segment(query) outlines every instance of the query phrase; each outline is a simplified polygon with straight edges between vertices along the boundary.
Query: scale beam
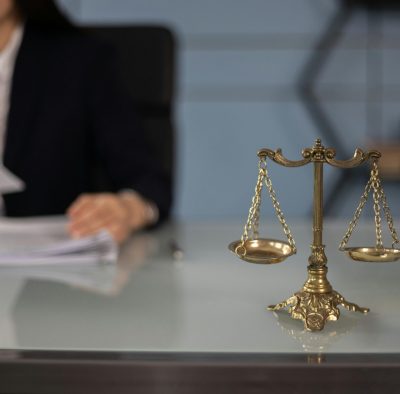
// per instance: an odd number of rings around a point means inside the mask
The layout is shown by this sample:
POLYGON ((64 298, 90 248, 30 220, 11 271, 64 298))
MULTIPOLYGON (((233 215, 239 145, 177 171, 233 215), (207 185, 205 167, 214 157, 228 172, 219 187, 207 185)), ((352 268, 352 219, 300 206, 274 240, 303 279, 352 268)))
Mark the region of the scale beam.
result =
POLYGON ((326 151, 326 162, 331 165, 335 167, 342 168, 353 168, 357 167, 370 160, 374 161, 378 160, 381 156, 380 152, 376 151, 377 150, 372 150, 365 152, 358 148, 356 149, 352 159, 346 160, 339 160, 335 159, 336 153, 334 149, 328 148, 326 151))
POLYGON ((320 139, 317 139, 313 147, 303 149, 302 153, 303 159, 294 161, 286 158, 283 154, 281 149, 277 149, 276 151, 266 148, 260 149, 257 154, 260 157, 266 157, 283 166, 288 167, 298 167, 306 165, 311 162, 321 162, 329 164, 335 167, 346 169, 350 168, 354 168, 359 166, 370 160, 378 160, 381 156, 380 152, 376 150, 370 150, 365 152, 358 147, 355 151, 353 157, 347 160, 339 160, 335 159, 336 155, 336 150, 332 148, 326 148, 322 146, 320 139))

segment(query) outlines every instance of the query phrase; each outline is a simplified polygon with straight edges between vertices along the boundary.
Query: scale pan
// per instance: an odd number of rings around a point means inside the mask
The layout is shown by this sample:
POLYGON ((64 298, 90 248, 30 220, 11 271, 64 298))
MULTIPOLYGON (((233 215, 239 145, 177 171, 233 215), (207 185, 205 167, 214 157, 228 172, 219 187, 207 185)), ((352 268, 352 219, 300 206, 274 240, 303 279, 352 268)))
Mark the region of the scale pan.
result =
POLYGON ((228 248, 240 258, 245 261, 258 264, 273 264, 281 262, 294 253, 292 248, 287 242, 271 239, 266 239, 258 238, 260 239, 249 240, 245 241, 243 247, 241 240, 233 241, 228 248))
POLYGON ((382 263, 383 262, 391 262, 396 261, 400 259, 400 249, 390 248, 363 247, 350 247, 344 249, 348 254, 350 258, 357 261, 370 262, 382 263))

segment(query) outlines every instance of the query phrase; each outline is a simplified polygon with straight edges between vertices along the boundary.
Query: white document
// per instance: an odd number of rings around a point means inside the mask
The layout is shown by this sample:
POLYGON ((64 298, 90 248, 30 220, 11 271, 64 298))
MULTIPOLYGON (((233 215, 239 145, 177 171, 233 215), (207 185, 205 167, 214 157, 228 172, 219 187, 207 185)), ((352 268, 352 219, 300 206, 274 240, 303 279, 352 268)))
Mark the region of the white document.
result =
POLYGON ((0 266, 7 266, 11 267, 20 266, 37 266, 61 264, 74 264, 115 263, 118 256, 118 249, 116 244, 108 232, 104 231, 92 236, 79 239, 70 239, 66 231, 66 218, 35 219, 0 219, 0 266))
POLYGON ((24 190, 25 186, 24 182, 8 170, 4 165, 0 163, 0 193, 3 194, 15 192, 19 192, 23 190, 24 190))

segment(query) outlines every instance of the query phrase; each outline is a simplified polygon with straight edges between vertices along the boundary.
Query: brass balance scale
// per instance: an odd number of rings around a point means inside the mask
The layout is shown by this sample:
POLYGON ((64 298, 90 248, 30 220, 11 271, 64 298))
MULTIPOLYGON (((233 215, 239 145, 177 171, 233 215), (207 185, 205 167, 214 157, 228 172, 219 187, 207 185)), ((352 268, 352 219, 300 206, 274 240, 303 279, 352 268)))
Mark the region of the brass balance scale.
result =
POLYGON ((296 247, 294 239, 288 226, 275 193, 267 168, 267 158, 285 167, 298 167, 313 163, 314 169, 313 242, 311 246, 311 254, 308 260, 308 278, 301 290, 283 302, 269 306, 268 310, 275 311, 288 307, 292 318, 303 320, 306 329, 312 331, 318 331, 324 328, 326 321, 338 320, 340 313, 338 308, 339 304, 350 311, 355 311, 366 313, 370 310, 347 301, 344 297, 333 289, 327 278, 327 260, 324 250, 325 246, 322 242, 323 222, 323 165, 327 164, 341 168, 354 168, 366 162, 371 162, 371 174, 363 193, 359 204, 338 249, 346 252, 351 259, 358 261, 381 263, 395 261, 400 259, 400 249, 394 246, 400 242, 393 223, 393 219, 383 189, 379 175, 378 162, 381 155, 378 151, 372 150, 365 152, 357 148, 352 159, 346 160, 335 160, 336 150, 322 146, 321 140, 317 139, 313 147, 302 150, 303 160, 292 161, 285 158, 280 150, 261 149, 258 153, 259 160, 258 169, 258 176, 255 192, 241 239, 233 242, 229 245, 229 249, 241 259, 248 262, 260 264, 275 264, 283 261, 288 257, 296 253, 296 247), (371 191, 373 196, 373 204, 376 233, 376 241, 375 246, 354 247, 347 247, 347 243, 357 223, 371 191), (288 241, 263 238, 259 237, 259 225, 262 189, 265 184, 276 214, 288 241), (390 248, 384 247, 382 236, 382 211, 386 219, 393 242, 390 248))

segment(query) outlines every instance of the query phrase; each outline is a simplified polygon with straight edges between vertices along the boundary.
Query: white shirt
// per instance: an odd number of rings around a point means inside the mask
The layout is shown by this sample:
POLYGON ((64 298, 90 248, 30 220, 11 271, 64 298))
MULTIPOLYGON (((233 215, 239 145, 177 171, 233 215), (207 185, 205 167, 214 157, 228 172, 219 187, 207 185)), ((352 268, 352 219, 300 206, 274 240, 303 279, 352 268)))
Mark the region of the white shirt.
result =
POLYGON ((7 125, 7 121, 10 103, 10 92, 12 79, 16 57, 22 40, 23 32, 23 26, 19 25, 14 31, 9 41, 4 49, 0 53, 0 153, 1 157, 3 153, 4 147, 5 134, 7 125))

